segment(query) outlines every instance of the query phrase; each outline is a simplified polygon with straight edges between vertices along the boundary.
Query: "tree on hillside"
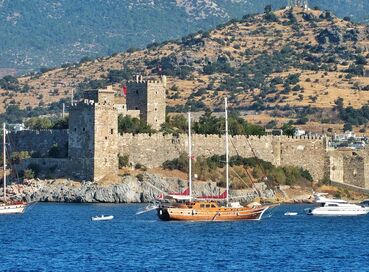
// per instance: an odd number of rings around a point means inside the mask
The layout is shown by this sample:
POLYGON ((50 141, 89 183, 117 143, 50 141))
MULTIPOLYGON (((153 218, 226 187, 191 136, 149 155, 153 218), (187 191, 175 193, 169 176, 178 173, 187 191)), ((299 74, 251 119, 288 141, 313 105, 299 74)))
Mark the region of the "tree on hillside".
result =
POLYGON ((349 123, 345 123, 343 127, 343 131, 345 132, 348 131, 352 131, 352 125, 349 123))
POLYGON ((296 128, 290 124, 289 123, 285 123, 282 127, 283 134, 289 136, 294 136, 296 131, 296 128))
POLYGON ((118 132, 121 133, 136 133, 134 134, 141 133, 151 133, 155 132, 155 130, 151 128, 151 126, 147 124, 143 121, 137 118, 132 118, 131 116, 127 116, 119 115, 118 118, 118 132))
POLYGON ((271 12, 272 12, 272 5, 266 5, 264 9, 264 12, 267 14, 271 12))

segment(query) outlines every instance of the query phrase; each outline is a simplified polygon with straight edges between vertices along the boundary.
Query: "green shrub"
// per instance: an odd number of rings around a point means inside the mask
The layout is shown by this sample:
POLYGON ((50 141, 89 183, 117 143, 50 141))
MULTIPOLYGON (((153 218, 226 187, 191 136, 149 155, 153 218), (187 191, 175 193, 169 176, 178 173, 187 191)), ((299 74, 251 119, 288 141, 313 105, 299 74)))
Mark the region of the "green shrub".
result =
POLYGON ((133 118, 129 116, 127 116, 119 115, 118 120, 118 132, 121 133, 136 133, 134 134, 141 133, 152 133, 156 131, 150 127, 152 126, 146 124, 146 122, 137 118, 133 118))
POLYGON ((30 169, 26 169, 23 174, 23 177, 26 179, 32 179, 36 177, 36 175, 34 171, 35 170, 30 169))
POLYGON ((21 151, 19 152, 13 152, 11 156, 11 161, 13 164, 17 164, 21 163, 22 160, 30 158, 30 155, 28 151, 21 151))
POLYGON ((53 158, 62 158, 66 156, 65 152, 67 151, 65 150, 64 150, 57 144, 53 144, 53 146, 49 149, 48 153, 48 157, 53 158))
POLYGON ((25 170, 31 170, 33 173, 34 177, 38 177, 39 174, 41 170, 41 167, 39 165, 35 163, 30 163, 32 164, 29 164, 27 169, 25 170))
POLYGON ((139 174, 135 176, 137 177, 136 178, 141 182, 145 179, 144 178, 143 174, 139 174))
POLYGON ((175 170, 175 169, 186 172, 188 171, 188 154, 186 153, 181 153, 179 157, 180 158, 177 158, 172 160, 168 160, 163 163, 162 166, 164 169, 175 170))

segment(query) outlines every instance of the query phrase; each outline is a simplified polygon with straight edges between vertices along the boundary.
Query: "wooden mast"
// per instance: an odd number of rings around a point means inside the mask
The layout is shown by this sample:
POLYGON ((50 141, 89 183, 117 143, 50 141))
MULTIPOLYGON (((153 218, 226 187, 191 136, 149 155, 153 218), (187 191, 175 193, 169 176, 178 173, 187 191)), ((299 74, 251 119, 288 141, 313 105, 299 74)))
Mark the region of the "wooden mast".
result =
POLYGON ((6 163, 6 126, 4 122, 3 124, 3 183, 3 200, 5 204, 6 202, 6 166, 7 168, 6 163))
POLYGON ((229 205, 229 155, 228 136, 228 122, 227 103, 227 96, 225 99, 225 139, 226 157, 226 202, 227 208, 229 205))
POLYGON ((188 144, 189 168, 188 174, 189 186, 189 197, 190 203, 192 200, 192 149, 191 132, 191 113, 189 110, 188 115, 188 144))

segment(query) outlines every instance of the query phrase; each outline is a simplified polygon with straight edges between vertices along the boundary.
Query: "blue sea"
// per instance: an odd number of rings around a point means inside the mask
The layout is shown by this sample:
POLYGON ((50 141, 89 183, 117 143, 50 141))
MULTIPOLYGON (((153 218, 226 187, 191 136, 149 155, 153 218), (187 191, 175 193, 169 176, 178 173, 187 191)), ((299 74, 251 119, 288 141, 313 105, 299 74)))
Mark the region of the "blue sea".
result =
POLYGON ((305 215, 304 210, 308 205, 282 205, 273 209, 260 221, 226 222, 163 222, 158 220, 154 211, 140 215, 134 213, 144 205, 92 204, 57 204, 39 203, 32 206, 24 215, 0 215, 0 271, 369 271, 369 216, 359 217, 340 217, 318 218, 305 215), (115 215, 114 220, 101 222, 91 221, 89 217, 102 214, 115 215), (286 211, 299 212, 297 216, 283 216, 286 211))

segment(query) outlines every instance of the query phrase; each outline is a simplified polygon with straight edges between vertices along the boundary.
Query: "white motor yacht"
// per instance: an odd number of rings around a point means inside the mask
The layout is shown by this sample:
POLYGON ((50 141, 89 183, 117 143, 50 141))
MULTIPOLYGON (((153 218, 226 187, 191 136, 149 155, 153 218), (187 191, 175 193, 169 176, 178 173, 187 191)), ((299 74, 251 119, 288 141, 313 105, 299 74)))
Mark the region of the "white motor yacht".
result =
POLYGON ((316 203, 320 204, 320 206, 315 208, 309 209, 307 213, 310 215, 319 216, 353 216, 364 215, 368 213, 369 209, 361 205, 351 204, 344 200, 340 199, 334 199, 326 197, 329 194, 323 193, 315 193, 314 198, 316 203))
POLYGON ((328 202, 323 204, 321 205, 323 206, 310 209, 309 209, 308 213, 309 215, 320 216, 351 216, 366 215, 369 211, 369 209, 366 209, 366 208, 359 205, 346 203, 340 203, 328 202))

